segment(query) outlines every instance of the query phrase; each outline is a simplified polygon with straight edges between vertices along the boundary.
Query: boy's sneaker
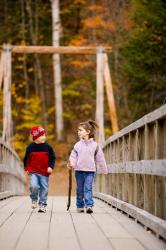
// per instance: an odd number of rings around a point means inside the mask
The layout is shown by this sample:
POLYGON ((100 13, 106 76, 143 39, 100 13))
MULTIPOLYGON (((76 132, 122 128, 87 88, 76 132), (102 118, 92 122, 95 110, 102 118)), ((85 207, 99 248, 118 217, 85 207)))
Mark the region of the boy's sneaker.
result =
POLYGON ((84 208, 77 208, 77 212, 80 213, 84 213, 84 208))
POLYGON ((38 212, 45 213, 46 211, 46 206, 40 206, 38 212))
POLYGON ((86 209, 86 213, 90 214, 94 212, 93 211, 92 207, 87 207, 86 209))
POLYGON ((38 208, 37 207, 37 201, 32 201, 32 207, 31 205, 32 209, 38 208))

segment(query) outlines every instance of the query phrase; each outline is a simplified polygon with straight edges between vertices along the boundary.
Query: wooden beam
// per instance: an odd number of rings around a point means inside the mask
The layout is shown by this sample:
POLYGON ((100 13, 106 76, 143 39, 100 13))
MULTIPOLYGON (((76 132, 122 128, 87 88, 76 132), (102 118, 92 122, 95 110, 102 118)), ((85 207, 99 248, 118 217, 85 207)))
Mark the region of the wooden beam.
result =
POLYGON ((160 159, 162 160, 147 160, 135 161, 131 161, 123 163, 116 163, 108 164, 108 172, 111 173, 115 173, 119 174, 122 173, 139 174, 143 174, 161 176, 166 176, 166 160, 164 159, 160 159))
POLYGON ((12 196, 12 193, 9 191, 3 191, 5 192, 0 192, 0 200, 8 198, 12 196))
POLYGON ((4 56, 2 51, 1 55, 0 64, 0 89, 1 91, 3 79, 4 69, 3 56, 4 56))
MULTIPOLYGON (((12 45, 11 48, 12 53, 30 53, 53 54, 96 54, 97 52, 98 47, 92 46, 84 46, 80 47, 74 46, 61 46, 57 47, 51 46, 22 46, 12 45)), ((108 53, 112 52, 112 48, 110 47, 105 47, 107 48, 103 48, 103 53, 108 53)), ((4 47, 0 46, 0 50, 4 49, 2 48, 4 47)))
MULTIPOLYGON (((135 130, 140 128, 141 127, 145 126, 145 124, 154 123, 157 121, 155 120, 159 120, 159 123, 161 119, 165 119, 166 115, 166 103, 159 108, 152 112, 146 115, 135 122, 131 124, 123 129, 119 131, 114 135, 113 135, 106 140, 103 145, 104 148, 107 144, 108 144, 121 137, 123 137, 122 136, 134 131, 135 130)), ((166 123, 164 126, 164 130, 165 128, 166 123)))
POLYGON ((112 123, 112 131, 114 135, 119 129, 118 126, 117 115, 115 103, 113 91, 112 82, 111 76, 108 63, 108 57, 106 53, 104 53, 104 67, 103 71, 105 84, 107 97, 109 109, 111 121, 112 123))
POLYGON ((103 144, 105 139, 104 132, 104 93, 103 84, 104 86, 103 79, 103 65, 104 61, 103 54, 103 48, 101 45, 99 48, 98 46, 97 57, 97 72, 96 92, 96 120, 99 126, 98 136, 98 140, 99 144, 103 144))
POLYGON ((12 130, 11 123, 12 123, 11 104, 11 46, 9 45, 4 45, 3 61, 4 63, 4 80, 3 99, 3 106, 4 104, 3 113, 3 125, 2 140, 7 142, 10 146, 11 142, 12 130))

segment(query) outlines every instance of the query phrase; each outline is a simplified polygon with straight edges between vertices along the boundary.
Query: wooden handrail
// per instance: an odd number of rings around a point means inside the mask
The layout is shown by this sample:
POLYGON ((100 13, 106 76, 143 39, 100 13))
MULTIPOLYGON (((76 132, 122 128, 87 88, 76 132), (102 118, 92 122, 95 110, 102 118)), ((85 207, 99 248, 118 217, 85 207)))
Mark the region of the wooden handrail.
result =
POLYGON ((152 112, 144 116, 138 120, 121 130, 119 131, 114 135, 108 138, 103 145, 103 147, 104 147, 111 142, 114 141, 119 138, 129 133, 146 125, 147 124, 153 123, 157 120, 161 119, 162 117, 166 116, 166 103, 159 108, 152 112))
POLYGON ((152 112, 118 132, 114 135, 107 139, 103 146, 107 161, 108 164, 115 163, 133 161, 147 160, 164 159, 166 158, 166 144, 165 140, 166 140, 165 136, 166 126, 166 104, 158 109, 152 112))
POLYGON ((166 223, 163 221, 166 220, 166 205, 165 201, 166 193, 165 187, 166 183, 166 104, 131 124, 106 140, 103 145, 103 149, 108 167, 109 174, 107 175, 98 174, 95 183, 95 196, 102 199, 121 210, 138 220, 147 227, 154 231, 158 235, 166 239, 166 231, 165 233, 166 223), (154 218, 156 216, 156 224, 154 218), (159 225, 161 221, 163 225, 159 225))
POLYGON ((0 189, 0 193, 4 193, 2 197, 4 197, 5 193, 12 195, 19 195, 24 193, 25 191, 26 181, 25 174, 22 162, 18 156, 15 151, 6 144, 1 141, 0 142, 0 189))

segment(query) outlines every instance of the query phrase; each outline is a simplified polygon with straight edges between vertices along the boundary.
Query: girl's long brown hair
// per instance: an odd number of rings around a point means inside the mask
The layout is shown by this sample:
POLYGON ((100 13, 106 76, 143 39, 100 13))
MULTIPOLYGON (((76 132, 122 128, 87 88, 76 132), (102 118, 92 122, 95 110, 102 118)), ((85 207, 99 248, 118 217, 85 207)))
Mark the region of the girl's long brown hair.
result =
POLYGON ((79 126, 77 127, 83 127, 86 131, 90 131, 89 138, 94 138, 95 140, 95 134, 98 127, 98 125, 95 121, 91 120, 90 120, 83 122, 79 123, 79 126))

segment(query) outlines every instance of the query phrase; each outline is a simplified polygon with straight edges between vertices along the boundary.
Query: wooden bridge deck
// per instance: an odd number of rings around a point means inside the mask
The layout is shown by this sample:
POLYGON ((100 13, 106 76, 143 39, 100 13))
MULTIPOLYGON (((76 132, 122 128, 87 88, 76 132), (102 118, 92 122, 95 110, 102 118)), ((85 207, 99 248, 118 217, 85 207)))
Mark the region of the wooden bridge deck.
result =
POLYGON ((66 207, 67 197, 49 197, 48 205, 46 214, 37 213, 37 210, 32 211, 30 207, 30 198, 26 196, 24 197, 14 197, 0 201, 0 249, 3 250, 50 250, 77 250, 81 249, 88 250, 105 250, 109 249, 120 250, 166 250, 166 245, 163 241, 156 238, 152 233, 145 231, 143 227, 125 215, 101 201, 96 200, 95 203, 94 213, 90 215, 85 213, 81 214, 76 213, 75 206, 75 199, 73 196, 70 212, 66 212, 66 207))

